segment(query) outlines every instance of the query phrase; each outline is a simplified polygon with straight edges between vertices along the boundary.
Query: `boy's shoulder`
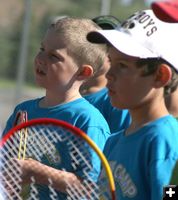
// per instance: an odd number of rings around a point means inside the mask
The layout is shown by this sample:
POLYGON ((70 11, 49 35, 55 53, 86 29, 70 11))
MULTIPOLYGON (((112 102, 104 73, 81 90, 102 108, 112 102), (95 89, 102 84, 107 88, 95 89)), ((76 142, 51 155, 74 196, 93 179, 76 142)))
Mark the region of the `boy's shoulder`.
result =
POLYGON ((150 127, 156 130, 155 133, 157 130, 158 134, 160 132, 166 133, 164 134, 167 135, 166 132, 174 133, 178 133, 178 122, 172 115, 168 115, 163 117, 162 117, 158 119, 151 123, 150 122, 150 127))
POLYGON ((71 102, 71 107, 69 107, 68 108, 69 112, 73 112, 77 119, 78 118, 83 119, 85 121, 92 121, 96 123, 100 123, 101 126, 104 126, 106 124, 108 125, 104 117, 99 110, 84 98, 81 98, 76 101, 72 103, 71 102), (69 109, 70 108, 70 111, 69 109))
POLYGON ((26 111, 27 107, 29 110, 30 107, 34 107, 36 104, 37 106, 37 104, 40 100, 42 98, 37 98, 35 99, 27 100, 20 103, 16 105, 15 110, 20 110, 21 108, 21 110, 25 109, 26 111))
POLYGON ((101 134, 101 132, 110 133, 110 130, 108 124, 103 116, 97 108, 96 108, 85 99, 84 98, 80 98, 68 103, 63 105, 60 113, 59 111, 57 116, 65 118, 65 120, 69 121, 74 125, 80 128, 86 132, 87 132, 89 128, 93 131, 96 128, 101 134))
POLYGON ((122 130, 112 133, 108 139, 107 142, 108 148, 109 146, 114 147, 115 145, 119 145, 121 140, 124 138, 122 137, 125 137, 124 133, 125 135, 125 131, 123 128, 122 130))
POLYGON ((85 98, 81 98, 80 103, 79 101, 77 106, 76 104, 76 109, 79 109, 80 114, 81 113, 85 113, 85 115, 90 116, 94 118, 96 117, 100 117, 104 119, 104 118, 100 111, 92 104, 87 100, 85 98))
POLYGON ((84 96, 85 99, 89 100, 92 99, 90 100, 94 99, 107 98, 108 98, 108 89, 106 87, 94 93, 90 94, 84 96))
POLYGON ((154 141, 157 141, 158 143, 162 141, 172 141, 173 137, 178 143, 178 123, 176 119, 171 115, 167 115, 165 116, 160 118, 155 120, 156 121, 151 122, 145 126, 141 129, 139 131, 143 137, 142 138, 142 139, 147 138, 145 139, 150 142, 154 141))
POLYGON ((178 123, 176 119, 173 116, 169 115, 163 118, 159 119, 155 127, 155 131, 154 132, 153 137, 149 143, 149 146, 151 150, 152 154, 152 161, 161 160, 171 159, 176 160, 178 159, 178 123))
POLYGON ((148 137, 150 133, 150 143, 153 147, 155 149, 162 149, 163 152, 165 148, 166 149, 171 149, 172 152, 177 152, 177 157, 178 155, 178 123, 176 119, 172 116, 171 115, 167 115, 167 116, 161 118, 152 123, 152 124, 148 130, 148 137))
POLYGON ((98 109, 94 108, 96 107, 92 105, 89 101, 82 97, 83 98, 80 98, 72 102, 69 102, 67 106, 77 110, 79 109, 81 113, 82 112, 83 112, 87 110, 89 113, 92 112, 99 112, 98 109))
POLYGON ((177 149, 178 147, 178 123, 176 119, 172 116, 171 115, 167 115, 149 123, 136 131, 132 134, 127 136, 124 134, 124 128, 123 130, 111 135, 110 140, 111 141, 119 140, 124 143, 131 143, 135 142, 143 144, 151 144, 158 145, 162 143, 163 144, 169 144, 171 145, 174 141, 176 145, 177 143, 177 149))

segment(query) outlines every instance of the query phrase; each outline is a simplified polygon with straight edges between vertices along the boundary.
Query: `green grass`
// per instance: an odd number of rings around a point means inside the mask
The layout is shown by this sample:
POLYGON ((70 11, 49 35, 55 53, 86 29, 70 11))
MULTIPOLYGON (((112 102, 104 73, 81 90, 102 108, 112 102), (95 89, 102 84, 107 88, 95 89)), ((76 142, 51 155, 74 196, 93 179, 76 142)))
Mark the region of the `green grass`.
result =
POLYGON ((15 81, 4 79, 1 78, 0 81, 0 88, 3 88, 10 87, 10 88, 15 86, 15 81))
POLYGON ((174 185, 178 185, 178 160, 174 169, 170 183, 170 184, 174 185))

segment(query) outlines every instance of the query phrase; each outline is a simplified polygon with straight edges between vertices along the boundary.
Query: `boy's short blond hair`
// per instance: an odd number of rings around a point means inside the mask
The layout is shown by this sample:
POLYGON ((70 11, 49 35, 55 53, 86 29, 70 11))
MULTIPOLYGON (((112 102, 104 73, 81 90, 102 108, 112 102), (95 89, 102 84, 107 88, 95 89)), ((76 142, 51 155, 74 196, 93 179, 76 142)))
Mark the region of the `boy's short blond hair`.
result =
POLYGON ((59 33, 59 36, 63 38, 65 44, 69 55, 72 57, 79 67, 83 65, 83 64, 87 64, 92 66, 95 73, 102 65, 107 54, 107 48, 105 44, 94 44, 89 42, 86 37, 89 32, 94 31, 101 29, 98 25, 95 24, 92 20, 84 18, 65 17, 55 21, 51 23, 49 29, 54 28, 57 33, 59 33))

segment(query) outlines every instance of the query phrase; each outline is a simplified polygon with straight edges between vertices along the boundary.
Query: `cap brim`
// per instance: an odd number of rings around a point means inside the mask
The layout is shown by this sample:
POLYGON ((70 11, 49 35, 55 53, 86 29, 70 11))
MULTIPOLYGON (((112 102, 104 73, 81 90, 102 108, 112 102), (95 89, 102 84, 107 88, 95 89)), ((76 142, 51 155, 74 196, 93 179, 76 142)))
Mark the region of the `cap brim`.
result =
POLYGON ((153 2, 151 5, 151 7, 154 13, 157 17, 158 18, 163 21, 171 23, 171 22, 173 23, 178 22, 178 2, 174 1, 166 1, 162 2, 158 1, 159 2, 153 2))
POLYGON ((96 32, 90 32, 87 36, 88 41, 92 42, 93 43, 109 43, 113 46, 118 50, 123 53, 130 56, 142 58, 152 58, 157 57, 157 56, 147 49, 141 44, 128 34, 117 30, 100 30, 96 32))

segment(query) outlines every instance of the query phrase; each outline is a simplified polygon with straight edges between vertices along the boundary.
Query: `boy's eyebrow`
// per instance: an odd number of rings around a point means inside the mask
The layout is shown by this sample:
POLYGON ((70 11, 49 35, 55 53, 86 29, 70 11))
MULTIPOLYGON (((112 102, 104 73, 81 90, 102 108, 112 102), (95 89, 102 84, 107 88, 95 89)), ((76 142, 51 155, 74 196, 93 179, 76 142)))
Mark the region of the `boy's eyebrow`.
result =
MULTIPOLYGON (((139 59, 140 58, 134 57, 132 57, 128 56, 130 57, 126 57, 124 56, 123 58, 123 56, 121 57, 114 58, 111 60, 115 60, 117 62, 122 62, 120 61, 129 62, 137 63, 139 59)), ((110 57, 109 57, 110 59, 112 58, 110 57)))
POLYGON ((64 58, 63 54, 60 54, 62 53, 57 50, 59 49, 53 49, 49 51, 49 54, 55 54, 59 59, 64 60, 64 58))
POLYGON ((132 63, 132 65, 136 65, 138 61, 139 60, 131 60, 133 59, 129 60, 131 59, 121 58, 123 59, 117 59, 116 58, 115 63, 122 63, 125 64, 123 63, 128 64, 132 63))
POLYGON ((40 44, 41 47, 44 47, 44 43, 42 41, 40 44))
POLYGON ((48 51, 51 53, 57 53, 57 50, 56 49, 52 49, 48 51))
MULTIPOLYGON (((50 53, 57 53, 57 50, 56 49, 52 49, 51 51, 50 49, 50 53)), ((45 47, 44 43, 42 42, 40 43, 41 47, 45 47)))

